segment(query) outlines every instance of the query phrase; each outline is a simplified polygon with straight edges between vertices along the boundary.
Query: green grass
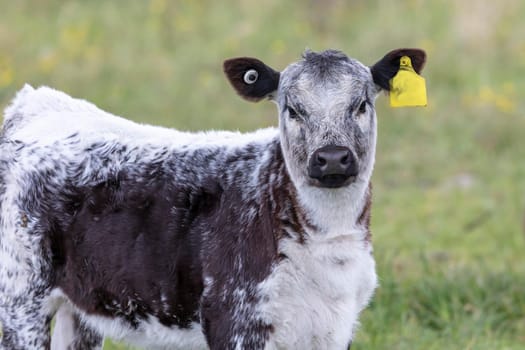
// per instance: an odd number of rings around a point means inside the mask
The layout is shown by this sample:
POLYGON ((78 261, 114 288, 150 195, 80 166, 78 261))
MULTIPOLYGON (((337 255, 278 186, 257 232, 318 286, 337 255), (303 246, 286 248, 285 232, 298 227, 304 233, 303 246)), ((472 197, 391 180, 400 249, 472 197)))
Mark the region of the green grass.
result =
MULTIPOLYGON (((252 129, 276 124, 275 109, 271 103, 250 104, 240 100, 222 77, 222 59, 244 55, 259 57, 279 70, 296 59, 306 47, 316 50, 335 47, 370 65, 394 47, 423 47, 429 56, 424 73, 428 85, 429 105, 426 109, 389 109, 386 97, 378 97, 379 134, 374 186, 373 227, 375 252, 381 284, 371 306, 363 314, 353 349, 525 349, 525 112, 525 21, 525 3, 519 0, 492 2, 470 1, 368 1, 312 0, 308 2, 274 0, 226 2, 196 1, 105 2, 17 1, 0 0, 0 105, 5 105, 24 82, 49 85, 97 103, 100 107, 130 119, 188 130, 209 129, 252 129)), ((127 349, 107 342, 105 349, 127 349)))

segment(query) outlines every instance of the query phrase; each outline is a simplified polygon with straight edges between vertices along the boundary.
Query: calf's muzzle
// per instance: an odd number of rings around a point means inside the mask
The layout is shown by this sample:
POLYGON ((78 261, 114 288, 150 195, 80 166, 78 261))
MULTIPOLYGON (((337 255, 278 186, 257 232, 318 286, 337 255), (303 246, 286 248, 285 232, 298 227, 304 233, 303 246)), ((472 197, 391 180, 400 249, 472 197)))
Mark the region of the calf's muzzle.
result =
POLYGON ((308 174, 311 178, 316 179, 321 187, 336 188, 346 185, 350 182, 349 179, 354 179, 358 173, 358 167, 356 159, 353 153, 348 147, 330 145, 318 149, 311 155, 308 167, 308 174))

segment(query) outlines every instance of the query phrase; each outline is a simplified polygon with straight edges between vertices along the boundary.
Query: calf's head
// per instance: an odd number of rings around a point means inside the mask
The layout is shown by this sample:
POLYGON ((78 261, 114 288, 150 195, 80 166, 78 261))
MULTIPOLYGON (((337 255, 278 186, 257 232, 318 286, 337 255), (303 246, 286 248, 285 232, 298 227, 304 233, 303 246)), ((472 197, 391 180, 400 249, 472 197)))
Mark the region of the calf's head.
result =
POLYGON ((251 101, 258 101, 267 97, 278 105, 279 113, 279 122, 282 149, 290 176, 296 184, 329 188, 340 188, 358 181, 369 182, 374 162, 377 130, 376 125, 375 100, 380 90, 389 90, 389 81, 398 72, 400 57, 410 56, 414 68, 418 73, 423 67, 426 56, 423 50, 415 49, 399 49, 390 52, 372 66, 368 67, 338 51, 330 50, 318 53, 310 51, 305 52, 301 60, 290 65, 281 72, 276 71, 257 59, 245 57, 229 59, 224 62, 224 71, 235 90, 244 98, 251 101))

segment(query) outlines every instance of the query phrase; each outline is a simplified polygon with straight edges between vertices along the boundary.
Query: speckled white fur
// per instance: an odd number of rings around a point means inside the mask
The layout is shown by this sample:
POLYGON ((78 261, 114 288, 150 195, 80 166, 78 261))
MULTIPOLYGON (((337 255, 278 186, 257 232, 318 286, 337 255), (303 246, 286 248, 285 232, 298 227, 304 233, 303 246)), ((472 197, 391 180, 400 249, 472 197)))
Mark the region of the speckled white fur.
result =
POLYGON ((357 324, 357 317, 368 303, 377 285, 377 278, 375 274, 375 263, 368 244, 356 238, 362 234, 356 230, 354 235, 350 234, 329 238, 316 237, 305 246, 289 241, 281 245, 280 250, 290 258, 277 266, 267 280, 260 284, 260 293, 268 298, 268 302, 261 305, 258 311, 264 319, 271 321, 275 328, 265 349, 346 349, 357 324))
POLYGON ((133 329, 127 324, 119 320, 96 316, 81 314, 84 321, 95 330, 114 339, 147 349, 176 349, 199 350, 208 348, 199 323, 193 323, 191 328, 182 330, 175 327, 171 328, 162 325, 156 318, 152 317, 141 323, 138 329, 133 329))
POLYGON ((5 111, 5 122, 20 115, 20 120, 8 129, 7 135, 10 139, 14 139, 29 143, 38 141, 40 144, 51 143, 69 136, 74 133, 80 132, 84 140, 99 140, 105 138, 116 138, 126 140, 136 140, 143 144, 149 140, 157 144, 166 144, 175 148, 184 145, 197 149, 206 146, 224 146, 239 147, 253 141, 265 142, 277 136, 278 132, 275 128, 260 129, 252 133, 244 133, 227 131, 183 132, 173 129, 136 123, 103 111, 91 103, 84 100, 72 98, 66 94, 48 87, 42 87, 35 89, 26 84, 5 111))

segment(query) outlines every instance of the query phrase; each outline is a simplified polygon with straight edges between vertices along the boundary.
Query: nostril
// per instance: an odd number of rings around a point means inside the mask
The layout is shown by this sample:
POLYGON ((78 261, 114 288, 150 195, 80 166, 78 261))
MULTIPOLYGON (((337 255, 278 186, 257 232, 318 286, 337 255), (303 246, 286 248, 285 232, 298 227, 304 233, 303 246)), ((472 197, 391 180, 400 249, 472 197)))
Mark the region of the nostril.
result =
POLYGON ((342 165, 348 165, 350 162, 350 158, 348 153, 342 157, 340 161, 342 165))
POLYGON ((322 166, 326 165, 327 161, 326 158, 325 158, 318 153, 316 159, 318 165, 322 166))

